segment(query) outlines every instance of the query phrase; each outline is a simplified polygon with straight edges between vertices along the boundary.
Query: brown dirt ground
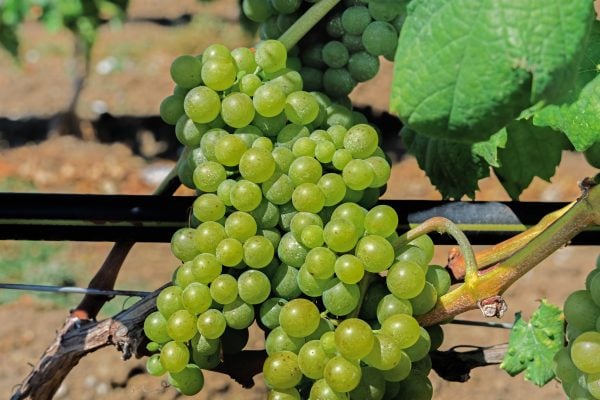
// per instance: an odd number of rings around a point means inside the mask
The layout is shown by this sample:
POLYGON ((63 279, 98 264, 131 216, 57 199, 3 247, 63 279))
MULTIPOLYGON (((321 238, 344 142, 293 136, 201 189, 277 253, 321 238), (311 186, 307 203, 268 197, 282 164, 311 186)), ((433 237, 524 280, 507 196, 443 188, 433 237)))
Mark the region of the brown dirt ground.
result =
MULTIPOLYGON (((187 13, 202 13, 192 24, 167 28, 144 22, 127 23, 120 32, 102 31, 93 56, 91 77, 78 108, 81 117, 94 118, 93 105, 101 101, 111 113, 118 115, 156 115, 160 101, 171 89, 167 71, 170 60, 180 53, 198 52, 210 42, 219 41, 231 46, 247 44, 249 40, 232 23, 236 16, 234 0, 219 1, 212 5, 202 5, 195 1, 134 0, 129 11, 132 17, 175 17, 187 13), (113 65, 105 74, 98 65, 113 65)), ((13 149, 0 149, 0 182, 9 176, 33 184, 39 192, 150 194, 153 188, 142 172, 149 166, 174 164, 168 160, 145 160, 135 155, 123 144, 103 145, 67 137, 56 137, 44 142, 13 149)), ((38 25, 30 23, 23 29, 25 66, 21 69, 0 54, 0 92, 18 94, 0 101, 0 115, 14 117, 51 115, 65 108, 69 98, 68 59, 71 53, 70 36, 64 32, 49 34, 38 25)), ((29 295, 23 295, 16 302, 0 307, 0 398, 8 398, 12 390, 26 375, 53 338, 68 312, 39 301, 29 295)), ((130 371, 143 365, 143 360, 120 361, 120 353, 108 347, 87 357, 71 372, 55 399, 174 399, 178 395, 161 380, 142 374, 127 378, 130 371)), ((544 298, 559 305, 570 291, 582 287, 584 277, 598 254, 598 246, 590 247, 567 247, 558 251, 518 282, 506 294, 510 309, 504 321, 512 321, 512 313, 521 310, 526 319, 536 307, 538 299, 544 298)), ((445 382, 431 374, 437 399, 465 398, 474 400, 565 399, 558 384, 552 382, 539 391, 519 377, 511 378, 495 366, 473 370, 471 381, 462 384, 445 382)), ((167 244, 137 244, 123 267, 117 287, 150 290, 168 280, 176 263, 167 244)), ((522 195, 524 200, 569 201, 578 196, 577 180, 594 172, 579 156, 565 152, 562 163, 552 184, 538 180, 522 195)), ((387 198, 438 199, 438 195, 414 160, 407 156, 394 166, 387 198)), ((79 266, 77 285, 85 285, 109 249, 110 243, 69 243, 61 254, 65 264, 79 266)), ((206 387, 196 399, 265 399, 265 388, 258 376, 256 388, 247 390, 216 373, 206 373, 206 387)), ((506 342, 509 334, 505 330, 464 327, 453 325, 445 327, 446 337, 443 349, 459 344, 490 345, 506 342)), ((375 81, 356 89, 352 97, 356 103, 386 110, 387 99, 379 93, 389 87, 389 62, 375 81)), ((493 177, 481 182, 480 200, 508 200, 507 196, 493 177)), ((448 248, 439 246, 435 261, 443 264, 448 248)), ((261 338, 255 329, 250 346, 261 347, 261 338)), ((112 304, 106 314, 125 305, 121 300, 112 304)), ((461 317, 482 320, 475 311, 461 317)))

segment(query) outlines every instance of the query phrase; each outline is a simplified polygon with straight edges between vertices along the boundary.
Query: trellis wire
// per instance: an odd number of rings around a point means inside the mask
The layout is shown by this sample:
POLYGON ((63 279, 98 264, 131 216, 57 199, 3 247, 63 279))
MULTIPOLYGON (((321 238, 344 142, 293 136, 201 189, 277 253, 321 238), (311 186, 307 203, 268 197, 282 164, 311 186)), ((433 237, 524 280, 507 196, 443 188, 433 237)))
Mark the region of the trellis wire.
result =
POLYGON ((491 328, 508 329, 512 329, 514 324, 510 323, 494 322, 476 321, 466 320, 455 320, 450 321, 451 324, 462 325, 473 326, 477 326, 491 328))
POLYGON ((67 286, 38 285, 24 284, 20 284, 0 283, 0 289, 47 292, 56 293, 81 294, 100 296, 111 296, 144 297, 152 293, 147 291, 121 290, 105 290, 90 288, 67 286))

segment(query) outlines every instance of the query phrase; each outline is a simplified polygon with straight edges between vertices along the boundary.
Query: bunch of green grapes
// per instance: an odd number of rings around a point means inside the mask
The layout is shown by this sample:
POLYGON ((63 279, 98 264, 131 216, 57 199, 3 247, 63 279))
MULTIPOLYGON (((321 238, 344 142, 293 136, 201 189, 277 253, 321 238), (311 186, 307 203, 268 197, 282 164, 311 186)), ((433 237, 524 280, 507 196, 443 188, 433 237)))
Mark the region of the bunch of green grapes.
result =
POLYGON ((431 398, 431 385, 426 377, 432 365, 427 353, 442 342, 441 328, 422 329, 414 316, 427 313, 450 287, 450 277, 444 268, 430 265, 434 245, 426 235, 402 247, 398 245, 398 216, 393 208, 376 203, 390 175, 390 166, 379 147, 379 133, 360 115, 332 102, 322 93, 304 91, 302 76, 286 67, 287 54, 282 43, 268 39, 258 44, 256 50, 211 45, 201 57, 181 56, 174 61, 170 70, 177 87, 161 104, 162 119, 175 125, 176 136, 189 150, 190 157, 181 165, 181 182, 197 190, 191 226, 177 230, 172 239, 172 253, 183 262, 174 273, 172 285, 164 289, 157 298, 157 309, 145 320, 144 329, 154 353, 146 365, 152 375, 168 374, 170 383, 184 394, 196 394, 203 386, 202 369, 215 369, 224 354, 240 352, 248 340, 248 329, 255 321, 266 332, 264 374, 272 399, 356 399, 431 398))
POLYGON ((564 313, 567 324, 567 333, 568 345, 557 353, 554 358, 555 374, 562 383, 565 392, 571 400, 600 399, 600 257, 597 263, 597 268, 591 271, 586 278, 585 289, 573 292, 566 300, 564 306, 564 313))
MULTIPOLYGON (((291 52, 295 56, 291 59, 290 68, 297 70, 302 76, 307 89, 322 91, 338 102, 346 104, 345 99, 358 83, 370 80, 376 75, 380 67, 379 57, 383 56, 390 61, 394 59, 400 29, 404 18, 388 6, 379 2, 366 0, 350 0, 342 2, 331 11, 330 15, 318 24, 291 52)), ((255 22, 259 22, 259 34, 262 39, 275 39, 285 32, 314 1, 308 0, 244 0, 242 4, 244 15, 255 22)))

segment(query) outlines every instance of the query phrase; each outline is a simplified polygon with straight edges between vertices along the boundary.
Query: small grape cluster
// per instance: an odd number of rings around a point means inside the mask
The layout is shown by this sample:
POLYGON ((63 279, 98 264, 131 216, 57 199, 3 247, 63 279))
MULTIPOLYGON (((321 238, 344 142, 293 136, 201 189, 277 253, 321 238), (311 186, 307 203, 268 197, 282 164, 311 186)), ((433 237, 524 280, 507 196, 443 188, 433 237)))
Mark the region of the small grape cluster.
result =
POLYGON ((554 357, 554 368, 557 378, 561 381, 565 392, 571 400, 600 399, 600 257, 597 263, 597 267, 589 273, 586 279, 586 289, 575 291, 566 299, 564 306, 564 313, 567 324, 567 332, 568 346, 560 350, 554 357))
MULTIPOLYGON (((339 103, 348 104, 346 98, 358 83, 368 81, 376 75, 380 67, 379 57, 383 56, 390 61, 394 59, 399 34, 403 21, 403 16, 397 14, 394 9, 380 2, 367 0, 348 0, 341 3, 301 41, 290 53, 295 56, 290 63, 289 67, 300 72, 308 90, 322 91, 339 103)), ((262 40, 279 38, 314 1, 290 0, 243 0, 242 10, 249 19, 259 23, 259 34, 262 40)))
POLYGON ((157 299, 157 311, 148 316, 143 326, 154 354, 148 359, 147 368, 152 375, 169 374, 169 382, 184 394, 195 394, 203 387, 202 369, 214 369, 226 354, 240 352, 248 340, 248 329, 255 320, 267 333, 265 343, 267 358, 262 369, 272 399, 391 399, 396 398, 429 399, 432 391, 427 375, 432 365, 427 353, 442 342, 441 328, 421 328, 414 316, 427 313, 450 288, 450 276, 444 268, 429 265, 433 252, 433 242, 425 235, 404 246, 398 245, 398 216, 393 208, 376 203, 392 171, 379 145, 378 132, 359 115, 332 103, 323 93, 303 91, 303 82, 298 73, 285 68, 287 54, 281 42, 270 40, 259 43, 255 51, 243 47, 230 51, 222 45, 210 45, 201 57, 181 56, 172 63, 171 74, 177 85, 173 95, 162 101, 161 116, 175 126, 176 135, 190 152, 180 171, 181 180, 200 194, 194 202, 192 226, 177 230, 172 239, 172 253, 183 262, 174 273, 173 284, 162 290, 157 299))

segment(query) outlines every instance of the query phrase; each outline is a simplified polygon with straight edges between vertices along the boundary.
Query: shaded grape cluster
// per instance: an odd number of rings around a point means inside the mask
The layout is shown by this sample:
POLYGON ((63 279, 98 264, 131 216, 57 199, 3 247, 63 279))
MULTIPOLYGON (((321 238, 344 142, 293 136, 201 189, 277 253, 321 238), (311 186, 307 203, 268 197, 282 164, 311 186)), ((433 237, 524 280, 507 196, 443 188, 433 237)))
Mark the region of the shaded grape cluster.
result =
MULTIPOLYGON (((306 89, 324 92, 338 103, 348 104, 346 98, 358 83, 368 81, 379 72, 381 55, 391 62, 394 58, 399 34, 404 18, 389 6, 376 1, 362 0, 343 1, 332 10, 329 16, 321 21, 291 52, 292 56, 287 66, 301 73, 306 89)), ((278 39, 315 1, 305 0, 243 0, 242 10, 247 18, 259 23, 259 34, 262 39, 278 39)))
POLYGON ((182 182, 197 191, 190 226, 177 230, 171 241, 172 252, 181 262, 171 282, 157 297, 157 311, 148 316, 143 327, 154 353, 147 361, 147 370, 154 375, 168 374, 169 383, 186 395, 198 393, 204 384, 202 369, 215 369, 227 354, 242 351, 248 339, 248 329, 255 321, 265 332, 266 359, 262 370, 272 399, 430 399, 433 391, 427 377, 432 364, 427 353, 441 344, 442 334, 440 327, 422 328, 414 317, 428 312, 450 288, 450 276, 444 268, 430 265, 434 246, 427 235, 400 247, 397 234, 398 216, 391 206, 376 204, 392 172, 379 145, 379 133, 359 114, 331 101, 323 92, 305 92, 301 75, 286 68, 287 54, 281 42, 266 39, 253 50, 212 45, 200 56, 180 56, 172 63, 171 74, 177 88, 161 104, 162 119, 175 125, 176 136, 190 153, 179 171, 182 182))
POLYGON ((600 257, 597 263, 597 267, 587 275, 585 289, 573 292, 566 300, 564 306, 564 313, 567 324, 567 335, 568 345, 559 351, 554 358, 554 370, 557 378, 561 381, 564 391, 571 400, 588 399, 600 399, 600 257))

